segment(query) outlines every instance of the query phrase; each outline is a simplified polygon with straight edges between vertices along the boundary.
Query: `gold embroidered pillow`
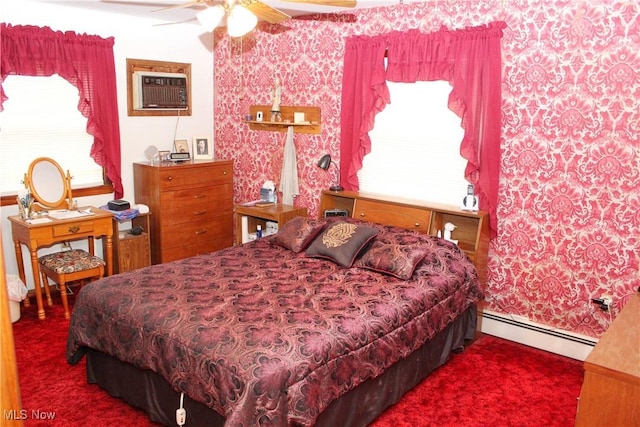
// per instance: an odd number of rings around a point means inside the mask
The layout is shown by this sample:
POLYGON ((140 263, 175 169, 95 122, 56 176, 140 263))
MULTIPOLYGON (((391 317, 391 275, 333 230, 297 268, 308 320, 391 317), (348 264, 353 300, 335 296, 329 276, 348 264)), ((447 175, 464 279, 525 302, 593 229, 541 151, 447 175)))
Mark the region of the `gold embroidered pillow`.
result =
POLYGON ((430 250, 422 246, 414 245, 404 245, 387 243, 381 242, 376 240, 371 246, 353 265, 353 266, 372 270, 391 275, 404 280, 410 279, 415 269, 430 250))
POLYGON ((310 257, 326 258, 331 260, 344 267, 351 267, 356 257, 360 252, 379 232, 376 228, 339 221, 328 225, 326 229, 315 238, 306 251, 306 255, 310 257))
POLYGON ((326 223, 325 221, 316 220, 306 217, 295 217, 284 224, 274 236, 271 241, 273 243, 291 250, 296 253, 298 253, 305 249, 324 227, 326 223))

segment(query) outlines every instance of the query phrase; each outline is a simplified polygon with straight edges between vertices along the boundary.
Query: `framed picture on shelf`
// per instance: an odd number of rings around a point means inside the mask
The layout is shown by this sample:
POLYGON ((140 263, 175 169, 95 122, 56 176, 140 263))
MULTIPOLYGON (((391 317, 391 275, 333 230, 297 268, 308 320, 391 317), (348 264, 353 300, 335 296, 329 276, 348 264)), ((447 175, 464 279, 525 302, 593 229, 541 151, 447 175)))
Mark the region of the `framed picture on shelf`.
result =
POLYGON ((168 150, 164 151, 160 151, 158 152, 158 156, 160 160, 160 162, 165 163, 170 161, 170 151, 168 150))
POLYGON ((183 153, 190 154, 189 149, 189 145, 187 140, 174 140, 174 149, 175 153, 183 153))
POLYGON ((213 148, 211 142, 211 138, 207 136, 193 136, 193 147, 194 159, 197 160, 213 159, 213 148))

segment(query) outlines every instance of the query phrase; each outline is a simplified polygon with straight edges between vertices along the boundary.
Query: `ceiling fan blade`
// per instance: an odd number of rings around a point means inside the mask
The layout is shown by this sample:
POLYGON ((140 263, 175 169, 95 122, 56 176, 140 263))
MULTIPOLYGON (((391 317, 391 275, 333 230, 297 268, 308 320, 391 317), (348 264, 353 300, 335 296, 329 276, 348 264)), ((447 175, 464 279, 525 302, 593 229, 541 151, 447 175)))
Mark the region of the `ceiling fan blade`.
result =
POLYGON ((153 24, 152 26, 156 27, 169 26, 174 25, 183 24, 196 21, 198 20, 195 18, 190 18, 180 21, 174 21, 161 23, 153 24))
POLYGON ((257 0, 243 0, 239 3, 253 13, 260 20, 268 22, 272 24, 276 24, 287 20, 291 18, 289 15, 266 4, 261 1, 257 0))
POLYGON ((343 7, 352 8, 356 6, 356 0, 281 0, 279 1, 290 3, 300 3, 327 6, 343 7))
POLYGON ((163 3, 159 2, 156 3, 145 1, 115 0, 100 0, 100 3, 115 4, 124 5, 137 6, 141 6, 150 7, 148 6, 160 7, 167 6, 167 3, 163 3))
POLYGON ((191 1, 174 5, 169 5, 165 7, 158 9, 152 11, 154 12, 178 9, 182 8, 186 8, 198 5, 203 5, 203 6, 209 3, 214 4, 212 3, 217 3, 217 2, 205 0, 193 0, 191 1))

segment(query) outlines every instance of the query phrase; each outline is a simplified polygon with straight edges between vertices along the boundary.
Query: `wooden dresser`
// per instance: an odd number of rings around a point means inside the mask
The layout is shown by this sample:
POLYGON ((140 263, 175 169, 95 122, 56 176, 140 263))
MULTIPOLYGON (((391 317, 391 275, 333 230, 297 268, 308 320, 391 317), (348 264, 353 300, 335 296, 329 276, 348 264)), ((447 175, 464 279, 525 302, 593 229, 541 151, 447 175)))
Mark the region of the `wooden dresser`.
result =
POLYGON ((444 232, 443 227, 448 221, 457 227, 452 234, 452 239, 458 240, 458 246, 466 253, 477 268, 480 281, 483 288, 486 282, 487 263, 489 244, 489 218, 487 213, 482 211, 475 212, 463 211, 454 207, 387 196, 357 192, 344 191, 340 192, 328 191, 322 191, 319 216, 323 216, 325 210, 336 209, 343 209, 348 212, 348 216, 365 220, 376 223, 392 224, 405 228, 414 229, 432 235, 444 232))
POLYGON ((147 163, 134 163, 135 201, 149 206, 151 211, 151 223, 152 263, 157 264, 217 250, 231 246, 233 242, 233 162, 229 160, 216 160, 212 161, 191 161, 179 164, 169 163, 154 165, 147 163))
POLYGON ((580 396, 575 426, 640 426, 640 292, 635 292, 585 360, 584 365, 585 374, 580 396))

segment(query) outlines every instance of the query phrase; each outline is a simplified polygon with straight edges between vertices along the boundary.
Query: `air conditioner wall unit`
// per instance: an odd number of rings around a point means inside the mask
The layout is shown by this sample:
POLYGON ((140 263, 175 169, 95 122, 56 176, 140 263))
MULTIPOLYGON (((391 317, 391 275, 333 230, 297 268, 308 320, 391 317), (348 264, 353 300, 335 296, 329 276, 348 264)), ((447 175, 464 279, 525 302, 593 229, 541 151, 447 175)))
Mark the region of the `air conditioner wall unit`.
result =
POLYGON ((189 103, 188 96, 189 96, 187 75, 180 73, 168 73, 144 71, 137 71, 133 73, 133 108, 136 110, 187 110, 189 103))

